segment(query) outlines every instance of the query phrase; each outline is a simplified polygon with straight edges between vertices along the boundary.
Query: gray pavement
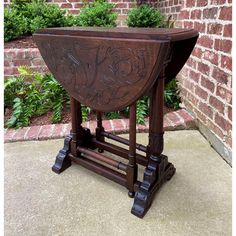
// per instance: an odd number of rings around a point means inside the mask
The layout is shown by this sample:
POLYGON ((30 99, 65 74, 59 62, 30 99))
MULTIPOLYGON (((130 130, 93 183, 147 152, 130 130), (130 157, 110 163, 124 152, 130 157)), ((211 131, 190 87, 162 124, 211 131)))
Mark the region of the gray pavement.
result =
MULTIPOLYGON (((5 229, 5 236, 30 236, 63 235, 68 236, 79 235, 106 235, 143 236, 156 235, 160 236, 185 235, 214 235, 231 235, 231 168, 210 146, 198 131, 174 131, 165 133, 165 145, 164 154, 168 155, 169 159, 175 166, 177 171, 173 178, 163 186, 161 190, 156 194, 153 204, 146 216, 141 220, 130 213, 133 202, 127 195, 127 190, 115 183, 87 170, 80 166, 74 164, 64 172, 58 175, 51 171, 55 156, 63 144, 63 140, 38 141, 11 143, 5 144, 5 229)), ((147 134, 138 134, 137 140, 143 144, 147 144, 147 134)))

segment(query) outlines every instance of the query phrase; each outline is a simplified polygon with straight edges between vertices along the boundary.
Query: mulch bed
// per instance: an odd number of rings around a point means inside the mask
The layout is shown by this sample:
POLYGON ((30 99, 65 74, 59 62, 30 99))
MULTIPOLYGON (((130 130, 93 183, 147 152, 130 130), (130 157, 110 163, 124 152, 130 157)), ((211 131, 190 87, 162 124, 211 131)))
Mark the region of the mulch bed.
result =
POLYGON ((9 42, 6 42, 4 45, 4 49, 19 49, 23 48, 21 49, 32 48, 37 48, 37 46, 33 40, 33 37, 31 36, 25 36, 27 37, 22 37, 18 39, 13 40, 9 42))
MULTIPOLYGON (((48 111, 48 112, 40 116, 31 118, 29 126, 38 126, 52 124, 52 120, 51 119, 52 115, 52 111, 48 111)), ((65 124, 71 122, 71 118, 70 109, 65 107, 62 111, 62 119, 60 122, 61 124, 65 124)), ((4 116, 4 124, 6 124, 7 120, 11 117, 12 111, 12 109, 6 108, 4 116)), ((88 117, 88 121, 92 120, 96 120, 96 116, 94 113, 90 113, 88 117)), ((164 107, 164 114, 174 111, 173 110, 172 108, 164 107)), ((126 117, 121 115, 119 118, 128 118, 126 117)), ((104 115, 103 118, 103 119, 107 119, 104 115)))

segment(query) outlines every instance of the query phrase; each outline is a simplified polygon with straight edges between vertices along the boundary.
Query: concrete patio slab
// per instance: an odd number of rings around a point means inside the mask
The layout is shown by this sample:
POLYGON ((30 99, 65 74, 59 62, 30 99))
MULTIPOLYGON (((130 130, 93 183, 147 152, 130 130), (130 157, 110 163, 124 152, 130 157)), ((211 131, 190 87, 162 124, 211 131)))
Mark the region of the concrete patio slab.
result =
MULTIPOLYGON (((175 166, 177 171, 173 178, 163 186, 161 190, 156 194, 153 204, 146 216, 141 220, 130 213, 133 202, 127 195, 127 190, 120 186, 75 164, 59 175, 51 171, 57 152, 63 146, 63 140, 34 141, 11 143, 5 144, 5 236, 34 236, 59 235, 63 236, 84 235, 88 236, 93 235, 123 235, 128 236, 133 235, 137 236, 156 235, 160 236, 185 235, 214 235, 231 235, 231 168, 211 147, 198 131, 174 131, 165 133, 165 147, 164 154, 168 155, 169 159, 175 166)), ((147 144, 147 134, 138 134, 138 142, 147 144)), ((125 138, 129 135, 121 135, 125 138)))

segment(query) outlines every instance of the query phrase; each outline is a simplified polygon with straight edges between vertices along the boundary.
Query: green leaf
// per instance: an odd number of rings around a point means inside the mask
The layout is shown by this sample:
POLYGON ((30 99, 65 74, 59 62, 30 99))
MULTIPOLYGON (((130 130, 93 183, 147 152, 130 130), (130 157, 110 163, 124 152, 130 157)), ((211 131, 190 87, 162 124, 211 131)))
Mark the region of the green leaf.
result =
POLYGON ((145 4, 141 5, 132 9, 128 12, 127 20, 126 21, 128 26, 131 27, 163 27, 164 25, 165 18, 164 15, 162 15, 160 11, 154 8, 149 5, 145 4))

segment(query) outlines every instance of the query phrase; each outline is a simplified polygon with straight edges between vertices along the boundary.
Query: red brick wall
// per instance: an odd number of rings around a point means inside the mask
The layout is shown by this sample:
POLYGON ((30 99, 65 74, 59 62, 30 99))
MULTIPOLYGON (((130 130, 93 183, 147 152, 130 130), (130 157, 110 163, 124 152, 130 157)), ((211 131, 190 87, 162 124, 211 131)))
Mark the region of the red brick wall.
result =
POLYGON ((194 113, 201 123, 210 129, 227 147, 232 148, 231 134, 232 130, 232 58, 231 54, 232 44, 232 0, 169 0, 160 0, 159 5, 161 11, 167 14, 177 14, 176 18, 182 27, 187 28, 194 28, 199 31, 200 35, 196 46, 190 58, 181 72, 178 76, 181 88, 181 93, 184 105, 194 113), (181 1, 181 9, 179 7, 181 1), (180 13, 176 12, 177 9, 180 13))
POLYGON ((22 65, 30 67, 33 71, 44 72, 48 72, 48 69, 43 60, 38 49, 37 48, 15 49, 9 48, 11 49, 4 49, 4 76, 7 77, 14 75, 19 75, 18 70, 19 66, 23 66, 22 65))
POLYGON ((181 1, 183 0, 159 0, 157 4, 157 7, 164 15, 169 16, 171 15, 173 20, 175 20, 175 27, 181 27, 180 17, 181 5, 181 1))

